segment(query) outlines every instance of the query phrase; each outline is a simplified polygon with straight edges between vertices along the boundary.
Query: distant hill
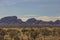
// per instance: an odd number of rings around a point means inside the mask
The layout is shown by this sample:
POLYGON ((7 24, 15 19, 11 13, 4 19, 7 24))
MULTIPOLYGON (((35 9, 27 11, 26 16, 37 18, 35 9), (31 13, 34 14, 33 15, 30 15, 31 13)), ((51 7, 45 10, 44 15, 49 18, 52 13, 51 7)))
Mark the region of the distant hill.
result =
POLYGON ((20 19, 16 19, 18 18, 15 16, 7 16, 9 17, 5 17, 1 19, 0 20, 0 24, 1 26, 5 26, 9 25, 10 26, 15 26, 20 25, 24 22, 20 19))
POLYGON ((38 20, 34 18, 29 19, 25 22, 24 22, 20 19, 19 19, 15 16, 9 16, 7 17, 1 18, 0 21, 0 26, 23 26, 32 25, 45 26, 50 25, 54 26, 52 25, 56 26, 54 25, 58 26, 59 25, 60 27, 60 20, 56 20, 55 22, 51 21, 47 22, 49 21, 38 20))

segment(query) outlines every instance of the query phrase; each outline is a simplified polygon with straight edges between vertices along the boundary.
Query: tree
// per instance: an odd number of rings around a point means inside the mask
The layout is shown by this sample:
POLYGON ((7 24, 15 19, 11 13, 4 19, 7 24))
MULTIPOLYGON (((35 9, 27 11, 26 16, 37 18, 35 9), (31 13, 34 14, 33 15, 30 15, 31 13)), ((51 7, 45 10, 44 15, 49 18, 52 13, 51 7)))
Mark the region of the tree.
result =
POLYGON ((36 31, 33 29, 31 29, 30 35, 33 39, 34 40, 35 40, 40 33, 41 32, 36 31))
POLYGON ((8 33, 11 38, 11 40, 21 32, 16 30, 10 29, 6 31, 8 32, 8 33))
POLYGON ((60 29, 57 29, 57 35, 60 36, 60 29))
POLYGON ((21 31, 23 32, 24 35, 25 33, 29 31, 23 28, 21 31))
POLYGON ((51 35, 51 31, 47 29, 42 29, 42 35, 44 36, 44 40, 45 40, 45 36, 50 36, 51 35))
POLYGON ((57 36, 57 29, 53 29, 52 34, 52 36, 57 36))
POLYGON ((29 40, 29 38, 30 30, 24 29, 22 29, 23 35, 24 33, 27 37, 28 35, 28 40, 29 40))
POLYGON ((0 40, 4 40, 4 35, 5 37, 6 31, 5 30, 0 29, 0 40))
POLYGON ((19 40, 21 39, 17 36, 13 38, 15 39, 13 40, 19 40))
POLYGON ((31 39, 33 40, 37 39, 35 38, 41 33, 37 31, 36 31, 33 29, 29 30, 23 29, 22 31, 24 35, 24 33, 28 36, 28 40, 29 40, 29 37, 33 38, 31 39))

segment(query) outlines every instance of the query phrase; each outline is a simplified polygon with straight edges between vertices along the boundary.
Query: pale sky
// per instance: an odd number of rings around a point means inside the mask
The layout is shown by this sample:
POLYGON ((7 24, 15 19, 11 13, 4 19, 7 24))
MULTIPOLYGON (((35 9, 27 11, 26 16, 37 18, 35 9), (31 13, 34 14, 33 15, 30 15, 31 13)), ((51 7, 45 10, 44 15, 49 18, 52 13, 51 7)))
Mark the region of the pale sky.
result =
POLYGON ((53 20, 60 19, 60 0, 0 0, 0 18, 7 16, 17 16, 19 18, 23 18, 21 19, 25 20, 29 18, 33 18, 33 17, 38 19, 47 20, 53 20))

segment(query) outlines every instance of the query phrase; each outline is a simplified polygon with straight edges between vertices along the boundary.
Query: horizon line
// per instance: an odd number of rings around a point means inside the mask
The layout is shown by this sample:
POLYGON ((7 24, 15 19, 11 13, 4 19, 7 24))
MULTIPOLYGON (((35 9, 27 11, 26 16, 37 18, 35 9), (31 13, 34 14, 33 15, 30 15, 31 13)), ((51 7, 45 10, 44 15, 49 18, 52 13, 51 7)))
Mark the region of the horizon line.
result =
MULTIPOLYGON (((45 16, 33 17, 20 17, 16 16, 17 18, 22 20, 23 21, 27 21, 28 19, 35 18, 37 20, 48 21, 53 21, 60 20, 60 16, 45 16)), ((4 16, 7 17, 13 17, 11 16, 4 16)), ((0 17, 0 19, 4 18, 5 17, 0 17)))

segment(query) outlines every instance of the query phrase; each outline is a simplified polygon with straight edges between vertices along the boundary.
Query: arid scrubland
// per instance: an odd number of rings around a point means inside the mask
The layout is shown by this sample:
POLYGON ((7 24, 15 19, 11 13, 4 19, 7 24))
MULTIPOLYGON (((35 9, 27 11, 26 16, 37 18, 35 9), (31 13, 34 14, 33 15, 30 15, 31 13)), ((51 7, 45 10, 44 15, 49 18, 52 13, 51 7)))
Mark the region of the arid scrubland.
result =
POLYGON ((19 28, 0 28, 0 40, 60 40, 60 27, 21 27, 19 28))

